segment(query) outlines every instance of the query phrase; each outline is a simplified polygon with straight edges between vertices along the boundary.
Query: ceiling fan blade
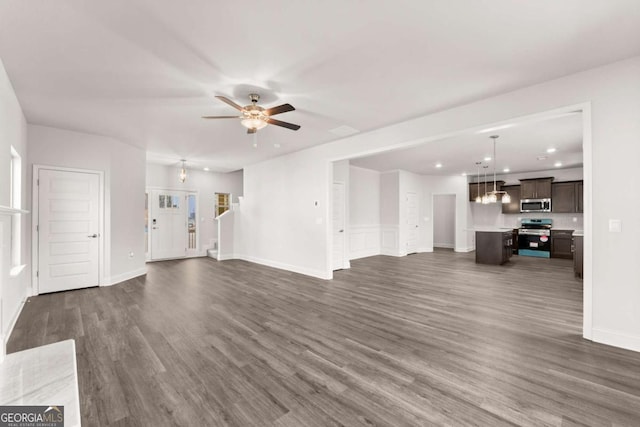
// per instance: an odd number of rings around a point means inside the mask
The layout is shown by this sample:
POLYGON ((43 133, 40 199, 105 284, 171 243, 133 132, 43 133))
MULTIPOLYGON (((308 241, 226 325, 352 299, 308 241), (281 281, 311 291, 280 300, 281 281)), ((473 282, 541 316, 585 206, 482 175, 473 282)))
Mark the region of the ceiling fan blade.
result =
POLYGON ((247 134, 253 134, 257 132, 257 129, 255 128, 250 128, 247 130, 247 134))
POLYGON ((240 118, 240 116, 202 116, 203 119, 219 119, 240 118))
POLYGON ((243 107, 237 104, 233 101, 223 96, 217 96, 219 95, 215 96, 215 97, 229 105, 236 109, 240 111, 243 111, 243 107))
POLYGON ((287 103, 282 105, 270 108, 262 112, 268 116, 271 116, 291 111, 293 111, 296 109, 290 104, 287 103))
POLYGON ((302 126, 294 124, 277 120, 271 118, 267 118, 265 121, 270 124, 286 128, 297 131, 302 126))

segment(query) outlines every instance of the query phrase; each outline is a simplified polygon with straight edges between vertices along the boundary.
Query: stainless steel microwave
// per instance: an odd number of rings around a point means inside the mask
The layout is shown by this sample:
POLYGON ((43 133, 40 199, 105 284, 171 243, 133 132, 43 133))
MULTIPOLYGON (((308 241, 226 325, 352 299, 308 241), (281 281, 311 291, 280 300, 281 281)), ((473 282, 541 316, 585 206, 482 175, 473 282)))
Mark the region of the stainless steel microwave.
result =
POLYGON ((551 212, 551 199, 548 198, 544 199, 520 199, 520 212, 526 213, 533 212, 551 212))

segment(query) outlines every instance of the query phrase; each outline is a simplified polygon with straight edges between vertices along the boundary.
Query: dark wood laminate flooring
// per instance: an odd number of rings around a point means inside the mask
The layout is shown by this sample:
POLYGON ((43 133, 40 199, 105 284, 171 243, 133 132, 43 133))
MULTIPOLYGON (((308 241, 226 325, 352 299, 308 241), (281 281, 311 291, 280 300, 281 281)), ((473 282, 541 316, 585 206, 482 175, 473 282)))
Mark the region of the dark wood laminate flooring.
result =
POLYGON ((236 260, 220 262, 205 258, 148 264, 149 275, 119 285, 30 297, 10 339, 9 352, 71 338, 76 340, 83 425, 154 426, 332 426, 478 425, 575 426, 640 425, 640 354, 582 340, 582 282, 573 278, 571 261, 516 257, 506 266, 475 265, 473 255, 439 251, 400 258, 377 256, 352 262, 352 269, 336 272, 334 281, 320 280, 236 260))

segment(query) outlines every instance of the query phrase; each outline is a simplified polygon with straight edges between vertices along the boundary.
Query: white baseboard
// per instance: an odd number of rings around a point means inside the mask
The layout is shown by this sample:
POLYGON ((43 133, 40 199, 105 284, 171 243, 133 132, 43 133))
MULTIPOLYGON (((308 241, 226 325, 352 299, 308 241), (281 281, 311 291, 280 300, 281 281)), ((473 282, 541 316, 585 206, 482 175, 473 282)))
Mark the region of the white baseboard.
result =
POLYGON ((250 262, 297 273, 301 274, 326 280, 331 280, 333 277, 333 273, 325 271, 312 269, 279 262, 245 255, 235 254, 232 258, 244 260, 250 262))
POLYGON ((381 249, 380 255, 390 256, 399 257, 405 256, 407 255, 405 251, 405 253, 401 253, 396 250, 387 250, 383 249, 382 251, 381 249))
POLYGON ((216 258, 219 261, 228 260, 236 258, 234 255, 235 254, 221 254, 219 252, 216 258))
POLYGON ((471 252, 475 250, 475 248, 473 247, 469 247, 465 248, 456 248, 455 247, 454 252, 458 252, 462 253, 471 252))
POLYGON ((420 247, 422 248, 418 248, 418 253, 426 253, 433 252, 433 247, 429 248, 430 247, 420 247))
POLYGON ((433 246, 439 248, 443 248, 452 249, 456 246, 454 244, 448 243, 436 243, 434 242, 433 246))
POLYGON ((23 298, 18 309, 16 311, 10 322, 6 332, 2 337, 1 343, 2 347, 2 359, 6 353, 6 346, 9 339, 11 335, 19 317, 26 303, 28 296, 23 298))
POLYGON ((373 256, 380 255, 381 253, 379 249, 379 248, 369 250, 365 251, 360 251, 356 253, 351 253, 350 256, 350 260, 354 260, 373 256))
POLYGON ((127 272, 107 278, 106 283, 100 286, 110 286, 141 276, 146 274, 147 270, 146 266, 144 267, 133 271, 127 272))
POLYGON ((592 341, 599 343, 630 350, 640 352, 640 336, 629 335, 609 330, 594 328, 592 330, 592 341))

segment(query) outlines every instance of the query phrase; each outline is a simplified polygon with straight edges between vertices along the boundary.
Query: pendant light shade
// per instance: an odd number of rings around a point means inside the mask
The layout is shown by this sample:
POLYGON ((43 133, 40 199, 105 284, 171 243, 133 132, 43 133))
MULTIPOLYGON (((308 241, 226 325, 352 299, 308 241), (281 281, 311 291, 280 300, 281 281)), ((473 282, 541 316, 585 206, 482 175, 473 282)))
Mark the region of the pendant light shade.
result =
POLYGON ((182 158, 181 163, 182 161, 181 169, 179 175, 179 180, 182 184, 183 183, 186 181, 187 176, 185 164, 186 160, 182 158))

